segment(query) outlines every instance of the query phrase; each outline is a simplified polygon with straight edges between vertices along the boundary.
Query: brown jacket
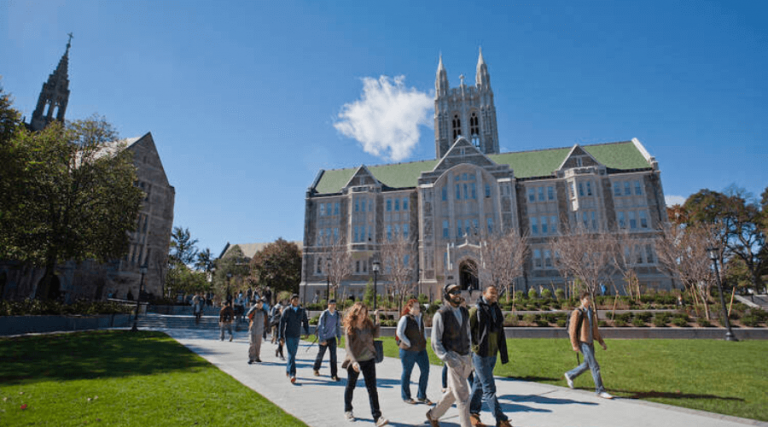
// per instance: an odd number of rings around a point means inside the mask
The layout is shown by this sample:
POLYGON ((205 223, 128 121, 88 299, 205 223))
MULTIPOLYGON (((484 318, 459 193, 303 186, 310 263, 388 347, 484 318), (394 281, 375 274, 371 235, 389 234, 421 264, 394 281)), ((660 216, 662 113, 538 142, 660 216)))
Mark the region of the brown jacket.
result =
POLYGON ((377 323, 373 328, 365 327, 363 329, 353 328, 352 334, 345 333, 346 357, 342 364, 342 368, 345 369, 352 364, 357 362, 369 360, 375 358, 376 352, 373 342, 374 339, 379 337, 380 327, 377 323))
MULTIPOLYGON (((590 344, 592 343, 589 339, 589 321, 585 312, 582 312, 582 308, 577 308, 572 311, 569 327, 569 336, 573 347, 579 348, 581 342, 590 344), (581 317, 583 317, 578 335, 576 330, 581 317)), ((599 332, 597 314, 593 311, 592 333, 593 339, 598 341, 599 343, 604 344, 604 342, 599 332)))

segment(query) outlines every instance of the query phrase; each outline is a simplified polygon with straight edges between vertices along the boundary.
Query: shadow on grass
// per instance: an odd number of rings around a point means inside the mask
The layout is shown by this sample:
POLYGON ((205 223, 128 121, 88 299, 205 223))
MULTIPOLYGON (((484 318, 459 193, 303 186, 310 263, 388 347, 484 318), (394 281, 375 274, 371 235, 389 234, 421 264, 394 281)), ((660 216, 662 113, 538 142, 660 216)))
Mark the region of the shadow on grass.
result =
POLYGON ((695 394, 672 392, 644 391, 637 391, 614 389, 610 389, 611 392, 622 393, 621 397, 629 399, 647 399, 652 398, 675 399, 699 399, 728 401, 739 402, 745 402, 745 399, 736 397, 727 397, 708 394, 695 394))
POLYGON ((179 371, 195 371, 209 366, 207 362, 170 338, 165 333, 142 331, 134 333, 128 331, 98 331, 66 334, 19 337, 0 340, 0 384, 13 385, 46 381, 61 381, 146 375, 179 371))

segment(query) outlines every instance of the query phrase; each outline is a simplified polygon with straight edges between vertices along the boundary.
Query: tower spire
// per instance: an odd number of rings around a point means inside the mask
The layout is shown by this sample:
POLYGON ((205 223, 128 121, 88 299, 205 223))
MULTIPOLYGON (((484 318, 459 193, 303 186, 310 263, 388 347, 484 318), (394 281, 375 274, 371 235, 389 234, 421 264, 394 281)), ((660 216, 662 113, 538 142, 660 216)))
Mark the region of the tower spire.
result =
POLYGON ((449 86, 447 77, 447 73, 442 60, 442 54, 440 54, 438 67, 435 86, 436 90, 436 96, 445 95, 447 93, 449 86))
POLYGON ((482 52, 482 46, 479 49, 479 56, 476 71, 476 84, 478 88, 490 89, 490 77, 482 52))
POLYGON ((30 124, 30 128, 34 131, 42 130, 46 126, 53 120, 64 121, 66 109, 70 92, 68 88, 69 83, 68 74, 68 56, 71 45, 72 33, 68 33, 69 38, 65 51, 53 73, 49 75, 48 81, 44 83, 40 94, 36 108, 33 113, 30 124))

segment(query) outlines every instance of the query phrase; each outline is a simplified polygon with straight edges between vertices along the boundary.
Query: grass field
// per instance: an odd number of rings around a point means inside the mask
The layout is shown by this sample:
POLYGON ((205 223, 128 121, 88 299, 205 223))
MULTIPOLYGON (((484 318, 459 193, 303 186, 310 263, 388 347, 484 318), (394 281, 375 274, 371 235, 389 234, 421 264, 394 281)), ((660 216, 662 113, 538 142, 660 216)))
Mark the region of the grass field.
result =
MULTIPOLYGON (((639 399, 740 417, 768 421, 768 370, 764 365, 768 351, 768 341, 729 342, 708 340, 607 340, 608 350, 596 349, 596 357, 600 365, 604 383, 609 392, 620 397, 639 399)), ((562 374, 576 366, 576 357, 566 339, 509 339, 508 344, 510 363, 503 365, 498 361, 495 371, 496 375, 562 386, 567 386, 562 374)), ((575 380, 576 387, 585 390, 595 390, 591 374, 587 372, 575 380)), ((393 338, 383 338, 386 356, 398 358, 398 349, 393 338)), ((431 364, 441 364, 429 348, 431 364)))
POLYGON ((102 331, 94 332, 0 339, 0 426, 81 426, 85 425, 128 426, 305 426, 302 422, 289 415, 257 393, 246 387, 162 333, 151 332, 102 331))

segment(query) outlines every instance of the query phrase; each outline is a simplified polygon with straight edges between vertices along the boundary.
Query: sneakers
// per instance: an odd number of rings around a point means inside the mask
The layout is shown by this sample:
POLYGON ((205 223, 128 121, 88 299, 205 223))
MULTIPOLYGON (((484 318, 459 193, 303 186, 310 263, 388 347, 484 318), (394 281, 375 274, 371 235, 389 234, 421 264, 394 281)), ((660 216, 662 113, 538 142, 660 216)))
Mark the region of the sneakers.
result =
POLYGON ((296 377, 295 376, 291 376, 290 378, 290 382, 293 384, 295 384, 296 380, 296 377))
POLYGON ((408 399, 404 399, 403 401, 407 404, 413 405, 417 403, 416 402, 414 399, 410 398, 408 399))
POLYGON ((256 358, 255 361, 257 363, 262 363, 262 360, 260 358, 256 358))
POLYGON ((614 398, 612 395, 604 391, 599 393, 598 392, 597 396, 605 399, 609 399, 609 400, 614 398))
POLYGON ((431 406, 434 404, 431 400, 427 399, 429 398, 419 399, 417 397, 416 402, 420 404, 424 404, 430 406, 431 406))
POLYGON ((345 417, 347 421, 351 422, 355 421, 355 418, 352 411, 349 411, 345 412, 345 417))
POLYGON ((574 386, 573 379, 568 375, 567 371, 564 375, 566 381, 569 388, 574 389, 574 386))
POLYGON ((379 427, 387 425, 390 422, 385 418, 380 416, 375 423, 376 427, 379 427))
POLYGON ((438 420, 437 419, 433 419, 431 409, 427 411, 426 416, 427 419, 431 427, 439 427, 440 425, 438 420))
POLYGON ((254 363, 254 361, 252 360, 248 360, 248 364, 250 365, 254 363))
POLYGON ((319 370, 314 370, 314 376, 318 377, 319 376, 320 376, 319 370))
POLYGON ((472 426, 475 427, 486 427, 486 425, 481 422, 480 415, 478 414, 471 413, 470 416, 470 421, 472 426))

